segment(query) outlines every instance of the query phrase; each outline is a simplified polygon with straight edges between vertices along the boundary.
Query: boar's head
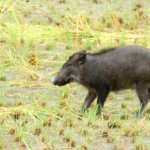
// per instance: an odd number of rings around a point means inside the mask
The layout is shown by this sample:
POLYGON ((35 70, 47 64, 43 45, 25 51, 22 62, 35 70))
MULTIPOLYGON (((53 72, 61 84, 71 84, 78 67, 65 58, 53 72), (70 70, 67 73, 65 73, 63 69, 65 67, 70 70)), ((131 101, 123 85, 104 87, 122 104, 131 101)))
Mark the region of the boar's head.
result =
POLYGON ((81 74, 84 63, 85 65, 86 57, 86 51, 81 51, 77 53, 76 53, 71 56, 70 57, 62 67, 62 68, 58 73, 56 76, 51 78, 51 82, 55 85, 62 86, 69 83, 74 81, 79 82, 80 82, 81 74))

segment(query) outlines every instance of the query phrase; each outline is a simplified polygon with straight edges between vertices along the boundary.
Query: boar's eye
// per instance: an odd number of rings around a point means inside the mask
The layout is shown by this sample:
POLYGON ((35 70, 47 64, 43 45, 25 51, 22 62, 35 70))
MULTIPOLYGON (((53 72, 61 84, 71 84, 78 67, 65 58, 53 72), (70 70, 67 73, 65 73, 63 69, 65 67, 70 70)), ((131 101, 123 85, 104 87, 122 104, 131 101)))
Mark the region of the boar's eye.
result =
POLYGON ((84 62, 81 61, 77 61, 77 64, 80 65, 84 63, 84 62))

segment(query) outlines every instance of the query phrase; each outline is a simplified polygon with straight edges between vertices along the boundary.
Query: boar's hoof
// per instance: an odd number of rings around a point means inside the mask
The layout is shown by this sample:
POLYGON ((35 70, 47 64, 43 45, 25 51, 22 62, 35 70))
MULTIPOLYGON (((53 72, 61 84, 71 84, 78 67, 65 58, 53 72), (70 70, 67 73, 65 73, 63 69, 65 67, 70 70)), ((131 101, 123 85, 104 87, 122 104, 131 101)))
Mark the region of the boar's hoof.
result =
POLYGON ((101 116, 102 115, 102 111, 101 110, 97 110, 96 115, 97 116, 101 116))
POLYGON ((83 113, 84 113, 88 110, 86 109, 83 107, 82 107, 80 112, 83 113))
POLYGON ((136 113, 136 119, 140 119, 142 116, 142 115, 138 110, 136 113))

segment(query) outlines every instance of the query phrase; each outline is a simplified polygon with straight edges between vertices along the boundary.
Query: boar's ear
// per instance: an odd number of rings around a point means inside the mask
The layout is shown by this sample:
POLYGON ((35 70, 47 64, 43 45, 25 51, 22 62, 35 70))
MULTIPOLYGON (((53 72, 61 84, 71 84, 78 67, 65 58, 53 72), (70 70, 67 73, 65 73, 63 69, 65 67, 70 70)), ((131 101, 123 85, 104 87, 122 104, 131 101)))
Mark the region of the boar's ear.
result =
POLYGON ((77 64, 83 64, 85 62, 86 58, 86 52, 87 51, 83 50, 79 52, 78 55, 77 64))

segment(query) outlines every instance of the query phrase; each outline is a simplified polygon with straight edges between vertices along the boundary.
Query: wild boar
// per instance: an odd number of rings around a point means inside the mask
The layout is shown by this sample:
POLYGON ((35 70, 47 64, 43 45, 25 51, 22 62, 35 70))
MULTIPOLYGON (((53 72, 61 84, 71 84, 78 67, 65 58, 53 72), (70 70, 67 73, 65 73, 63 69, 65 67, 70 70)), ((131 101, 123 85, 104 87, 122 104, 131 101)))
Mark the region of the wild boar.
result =
POLYGON ((123 46, 106 49, 101 52, 92 53, 88 53, 84 50, 73 54, 67 61, 63 66, 56 76, 51 79, 51 82, 55 85, 62 86, 71 82, 75 81, 82 85, 88 89, 88 93, 85 99, 85 101, 82 107, 83 111, 87 110, 97 96, 97 103, 98 105, 97 114, 101 114, 101 107, 103 107, 106 99, 110 91, 117 91, 127 89, 135 89, 138 97, 140 101, 141 106, 138 113, 137 112, 137 117, 140 117, 143 111, 149 100, 150 94, 150 54, 149 49, 141 46, 133 45, 123 46))

